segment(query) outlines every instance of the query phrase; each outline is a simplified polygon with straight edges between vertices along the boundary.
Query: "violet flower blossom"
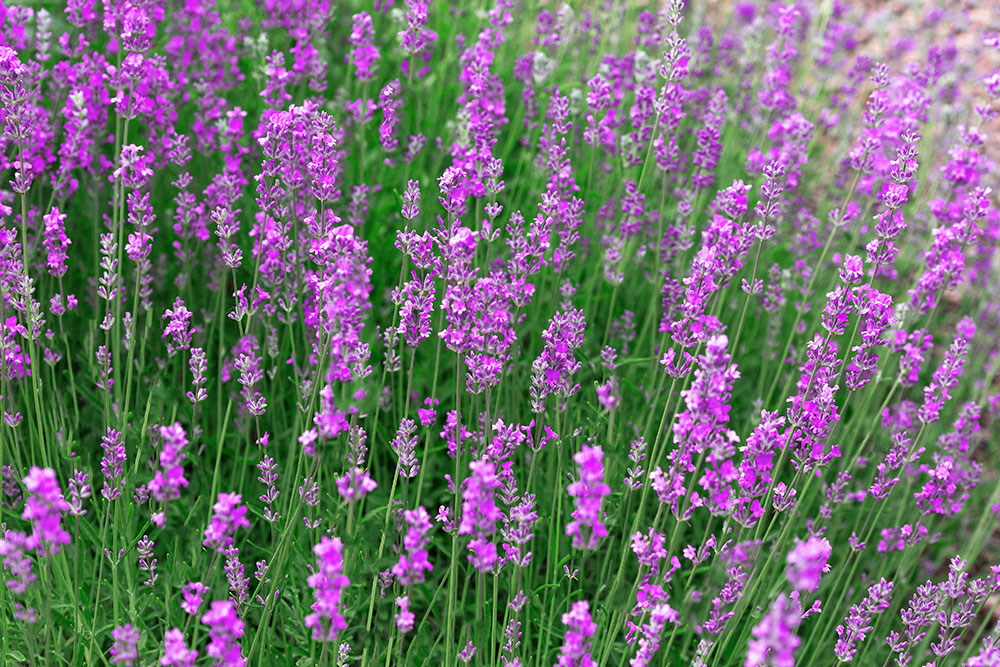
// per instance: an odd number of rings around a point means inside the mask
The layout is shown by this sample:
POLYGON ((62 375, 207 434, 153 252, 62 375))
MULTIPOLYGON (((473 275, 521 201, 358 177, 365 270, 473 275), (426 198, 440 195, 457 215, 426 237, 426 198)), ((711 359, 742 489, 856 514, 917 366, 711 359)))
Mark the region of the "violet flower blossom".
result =
POLYGON ((127 460, 122 434, 109 427, 106 434, 102 438, 102 446, 104 454, 101 459, 101 468, 106 480, 101 493, 106 500, 113 501, 120 497, 125 483, 123 476, 123 467, 127 460))
POLYGON ((111 658, 110 663, 123 665, 126 667, 134 667, 139 656, 137 646, 139 638, 139 630, 128 624, 112 629, 112 637, 114 641, 110 651, 111 658))
POLYGON ((601 520, 601 506, 603 498, 610 494, 610 488, 604 481, 603 450, 599 447, 584 446, 581 451, 574 455, 574 460, 577 464, 580 478, 567 487, 567 493, 575 499, 576 508, 572 514, 573 520, 566 525, 566 536, 572 536, 574 548, 588 550, 597 548, 601 539, 607 536, 607 529, 601 520))
POLYGON ((164 640, 164 654, 159 663, 162 667, 194 667, 198 654, 197 650, 189 649, 186 644, 183 633, 180 628, 175 627, 167 631, 164 640))
POLYGON ((570 611, 562 614, 562 622, 567 628, 560 654, 554 667, 596 667, 597 663, 590 655, 590 637, 597 631, 597 626, 591 619, 588 601, 582 600, 573 604, 570 611))
POLYGON ((323 537, 313 550, 317 557, 317 570, 307 578, 308 587, 314 589, 315 601, 311 606, 312 612, 305 617, 305 627, 312 630, 312 636, 315 641, 331 642, 336 640, 341 630, 346 629, 346 622, 341 609, 341 599, 344 591, 350 583, 348 578, 344 575, 343 544, 340 538, 323 537))
POLYGON ((493 463, 484 459, 469 462, 470 476, 464 480, 462 494, 463 499, 461 519, 458 528, 458 535, 474 535, 473 540, 468 544, 470 562, 481 572, 489 570, 497 560, 497 547, 490 538, 496 531, 496 523, 503 515, 494 498, 494 492, 500 485, 493 463))
POLYGON ((350 504, 355 503, 362 499, 363 497, 377 488, 377 483, 373 480, 368 472, 360 467, 354 466, 348 470, 345 474, 336 478, 336 485, 338 492, 345 502, 350 504))
POLYGON ((832 552, 832 548, 828 540, 820 537, 813 536, 805 541, 799 541, 786 558, 787 565, 786 575, 795 590, 803 592, 812 592, 818 588, 822 574, 829 571, 830 567, 827 562, 832 552))
POLYGON ((970 317, 964 317, 957 326, 954 341, 947 351, 943 362, 934 373, 932 380, 924 390, 924 402, 920 409, 919 414, 920 421, 925 424, 933 423, 939 419, 941 409, 951 396, 951 392, 958 383, 968 352, 969 345, 976 332, 976 324, 970 317))
POLYGON ((16 595, 24 595, 30 585, 36 580, 36 576, 32 570, 32 561, 28 558, 27 553, 31 548, 28 543, 28 537, 25 533, 7 529, 3 532, 3 536, 0 540, 0 553, 3 569, 10 575, 5 578, 4 585, 16 595))
POLYGON ((835 648, 835 654, 840 662, 852 662, 857 652, 857 644, 864 641, 874 627, 875 618, 889 608, 894 584, 882 578, 878 582, 869 587, 866 598, 859 604, 852 605, 848 614, 845 618, 843 624, 837 626, 836 631, 838 638, 835 648))
MULTIPOLYGON (((155 524, 162 528, 165 522, 166 503, 170 500, 179 498, 182 487, 188 486, 188 480, 185 478, 183 464, 186 457, 185 449, 188 444, 187 436, 182 426, 178 422, 171 425, 159 426, 159 434, 163 442, 159 457, 160 467, 148 485, 150 492, 155 499, 164 504, 160 511, 154 514, 152 519, 155 524)), ((236 502, 239 502, 239 496, 236 496, 236 502)))
POLYGON ((27 548, 37 550, 40 555, 54 555, 60 551, 60 545, 70 544, 70 536, 61 525, 61 515, 70 509, 69 503, 65 500, 57 482, 55 471, 49 468, 43 469, 33 465, 23 482, 29 494, 21 518, 31 522, 33 532, 28 538, 25 544, 27 548))
POLYGON ((247 511, 246 506, 241 504, 241 495, 232 493, 219 493, 218 500, 213 506, 214 512, 209 525, 205 530, 203 545, 221 554, 234 543, 233 536, 238 528, 248 528, 250 524, 246 517, 247 511))
POLYGON ((209 588, 200 582, 193 582, 185 584, 182 588, 183 599, 181 603, 182 609, 188 614, 193 616, 198 613, 201 606, 204 602, 202 596, 209 592, 209 588))
POLYGON ((801 612, 797 604, 781 593, 770 607, 764 617, 752 630, 753 638, 749 643, 743 667, 762 667, 767 664, 776 667, 795 667, 794 653, 802 641, 794 634, 801 621, 801 612))
POLYGON ((232 602, 228 600, 219 600, 213 602, 209 611, 201 617, 201 622, 209 628, 209 642, 205 654, 213 658, 215 667, 242 667, 246 666, 246 661, 242 656, 242 650, 238 640, 243 636, 244 624, 238 616, 232 602))
POLYGON ((400 584, 407 586, 424 581, 426 572, 432 571, 433 567, 429 561, 427 548, 429 544, 429 533, 432 528, 429 514, 422 506, 418 506, 415 510, 404 510, 404 520, 407 525, 407 531, 403 541, 403 546, 405 553, 400 553, 399 559, 392 569, 392 573, 400 584))

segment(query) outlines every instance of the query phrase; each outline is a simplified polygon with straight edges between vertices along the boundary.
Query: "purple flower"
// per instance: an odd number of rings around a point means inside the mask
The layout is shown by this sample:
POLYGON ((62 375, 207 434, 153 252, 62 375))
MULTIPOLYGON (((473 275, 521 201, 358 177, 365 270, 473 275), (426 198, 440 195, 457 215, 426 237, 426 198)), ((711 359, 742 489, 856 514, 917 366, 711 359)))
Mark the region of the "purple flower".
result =
POLYGON ((886 638, 886 642, 889 646, 892 652, 901 654, 894 661, 899 665, 908 665, 911 659, 910 652, 927 636, 927 628, 932 625, 938 616, 939 598, 938 585, 929 581, 918 587, 905 608, 901 609, 900 614, 903 625, 902 631, 891 631, 886 638))
POLYGON ((655 491, 658 487, 658 496, 675 515, 681 516, 691 511, 695 504, 706 504, 713 513, 725 513, 733 503, 732 483, 737 479, 737 471, 731 459, 738 436, 728 427, 732 387, 740 375, 728 351, 728 338, 722 334, 710 336, 705 345, 705 352, 697 357, 698 366, 689 389, 682 394, 686 409, 678 413, 674 430, 677 447, 668 455, 671 465, 667 473, 657 473, 655 491), (693 460, 697 454, 704 454, 709 464, 698 483, 709 492, 704 501, 693 494, 690 505, 682 509, 680 503, 685 493, 685 475, 696 470, 693 460))
POLYGON ((596 390, 598 401, 605 410, 611 411, 617 408, 620 401, 620 392, 617 379, 613 374, 606 383, 597 385, 596 390))
POLYGON ((860 283, 863 276, 863 262, 859 256, 851 255, 847 255, 842 266, 839 271, 840 278, 845 285, 852 286, 860 283))
POLYGON ((377 488, 377 483, 373 480, 368 472, 360 467, 354 466, 347 471, 344 475, 336 478, 336 484, 338 492, 346 503, 354 503, 362 499, 363 497, 377 488))
POLYGON ((970 444, 974 436, 980 429, 980 419, 981 407, 972 401, 964 405, 954 424, 954 430, 941 436, 938 441, 938 448, 933 455, 933 466, 926 466, 928 479, 920 490, 913 494, 918 509, 923 514, 957 515, 970 495, 969 491, 978 483, 982 473, 982 465, 970 457, 970 444))
POLYGON ((209 611, 202 616, 201 622, 209 627, 209 643, 206 649, 206 654, 213 658, 213 666, 218 667, 244 667, 246 661, 242 656, 239 641, 243 634, 244 624, 238 616, 232 602, 228 600, 219 600, 213 602, 209 611))
POLYGON ((76 469, 73 475, 68 482, 69 492, 70 514, 77 517, 86 515, 87 510, 83 508, 83 501, 91 497, 91 486, 89 482, 89 474, 76 469))
POLYGON ((209 592, 209 588, 200 582, 193 582, 185 584, 182 588, 183 599, 181 605, 182 609, 188 614, 193 616, 197 614, 203 602, 202 596, 209 592))
POLYGON ((396 599, 396 605, 400 608, 395 617, 397 628, 402 634, 412 631, 414 626, 415 616, 409 609, 409 596, 401 596, 396 599))
POLYGON ((314 546, 313 550, 317 557, 317 570, 307 578, 308 587, 314 589, 315 601, 311 607, 312 612, 305 617, 305 626, 312 630, 312 638, 317 641, 335 641, 340 631, 346 628, 346 622, 341 609, 341 600, 343 592, 351 582, 343 573, 343 545, 340 538, 323 537, 320 543, 314 546))
POLYGON ((725 629, 726 622, 736 614, 731 608, 741 597, 749 576, 749 572, 745 571, 742 565, 735 565, 726 569, 727 580, 719 593, 711 602, 712 609, 706 623, 701 627, 704 631, 712 635, 717 635, 725 629))
MULTIPOLYGON (((188 444, 187 436, 182 426, 178 422, 172 425, 159 427, 159 434, 163 442, 162 448, 159 454, 159 462, 160 466, 149 483, 149 491, 156 500, 166 505, 167 501, 179 498, 182 487, 188 486, 188 481, 185 477, 183 465, 186 455, 184 451, 188 444)), ((154 522, 162 528, 165 520, 165 508, 153 517, 154 522)))
POLYGON ((852 662, 857 652, 857 644, 864 641, 874 627, 874 618, 888 609, 890 604, 893 587, 893 583, 883 579, 869 587, 867 597, 859 604, 852 605, 842 625, 838 625, 836 629, 838 640, 835 647, 835 654, 841 662, 852 662))
POLYGON ((1000 667, 1000 642, 995 636, 987 635, 983 640, 983 646, 978 654, 972 657, 965 663, 965 667, 1000 667))
POLYGON ((796 604, 784 595, 780 594, 762 620, 752 630, 753 638, 749 643, 743 667, 761 667, 766 664, 776 667, 794 667, 794 653, 800 643, 800 639, 794 633, 801 621, 801 611, 796 604))
POLYGON ((962 215, 952 222, 948 222, 934 230, 930 249, 924 254, 923 259, 926 268, 918 280, 917 285, 908 292, 911 298, 910 303, 922 313, 926 313, 937 306, 939 295, 945 290, 955 288, 961 280, 965 271, 966 247, 976 239, 981 233, 978 223, 988 216, 990 209, 989 191, 982 188, 976 188, 968 197, 963 208, 962 215))
POLYGON ((918 329, 907 335, 905 331, 899 331, 896 335, 895 347, 902 350, 902 355, 899 364, 899 375, 900 383, 904 386, 910 386, 917 383, 920 366, 925 359, 925 355, 933 346, 932 336, 924 329, 918 329))
POLYGON ((401 422, 396 434, 390 444, 398 458, 397 471, 401 478, 411 479, 416 475, 419 469, 415 451, 417 441, 415 421, 405 417, 401 422))
POLYGON ((846 331, 851 313, 853 309, 853 297, 854 291, 849 287, 845 288, 843 284, 838 284, 833 291, 827 294, 827 300, 821 315, 821 323, 824 329, 828 332, 830 337, 837 337, 846 331))
POLYGON ((404 194, 403 203, 401 214, 404 219, 409 221, 418 217, 420 209, 420 201, 421 193, 419 181, 413 180, 409 180, 404 194))
POLYGON ((402 103, 398 96, 400 91, 400 84, 398 80, 394 80, 385 86, 380 93, 379 106, 383 111, 383 118, 379 126, 380 141, 384 150, 388 154, 394 153, 398 147, 398 141, 393 133, 398 121, 398 110, 402 103))
POLYGON ((157 562, 153 550, 155 546, 154 542, 145 535, 136 545, 139 558, 140 571, 147 572, 147 579, 141 583, 146 586, 152 586, 158 578, 159 575, 155 573, 157 562))
POLYGON ((531 494, 525 494, 515 502, 511 504, 507 513, 504 517, 504 527, 502 531, 504 555, 504 564, 511 563, 516 567, 522 568, 528 566, 531 560, 532 554, 526 547, 533 538, 532 527, 539 517, 535 507, 535 496, 531 494))
POLYGON ((151 167, 153 160, 152 156, 144 154, 145 146, 129 144, 121 147, 119 166, 113 171, 113 177, 127 187, 134 189, 144 188, 153 174, 151 167))
POLYGON ((238 611, 242 610, 250 596, 248 589, 249 577, 245 576, 245 570, 243 565, 239 559, 239 550, 234 546, 230 546, 225 552, 227 560, 224 569, 231 594, 230 599, 236 607, 238 611))
MULTIPOLYGON (((228 208, 219 206, 212 210, 211 217, 216 226, 215 235, 220 238, 219 245, 224 265, 231 270, 237 269, 241 266, 243 257, 242 251, 234 240, 239 232, 239 225, 237 217, 228 208)), ((170 316, 169 309, 164 317, 170 316)))
POLYGON ((785 439, 793 449, 794 454, 793 465, 803 473, 807 473, 828 464, 841 455, 838 445, 827 443, 829 432, 840 418, 835 398, 838 385, 834 385, 837 361, 837 344, 829 336, 824 338, 817 332, 806 346, 805 362, 800 365, 800 375, 797 385, 798 393, 788 399, 787 420, 791 431, 785 439))
POLYGON ((69 503, 65 501, 56 479, 55 471, 49 468, 43 469, 33 466, 23 481, 29 494, 21 517, 31 522, 33 531, 25 543, 26 548, 37 550, 41 555, 51 555, 60 552, 60 545, 70 543, 70 536, 61 525, 61 515, 70 509, 69 503))
POLYGON ((411 71, 417 66, 413 61, 419 58, 425 63, 423 68, 415 71, 414 76, 419 77, 426 76, 430 69, 427 65, 430 61, 434 45, 438 38, 437 33, 425 27, 428 19, 428 4, 426 0, 406 0, 406 28, 397 34, 403 53, 409 57, 401 63, 401 69, 405 75, 410 76, 411 71))
POLYGON ((472 640, 470 639, 463 649, 457 654, 457 660, 467 665, 471 662, 477 650, 472 640))
POLYGON ((233 536, 238 528, 248 528, 250 524, 246 517, 247 509, 241 502, 241 495, 232 493, 219 493, 218 500, 213 507, 214 512, 209 525, 204 532, 203 545, 221 554, 234 542, 233 536))
POLYGON ((934 372, 932 380, 924 390, 924 402, 919 411, 919 417, 922 423, 926 424, 936 422, 940 417, 940 410, 951 396, 951 392, 957 385, 968 353, 969 343, 975 334, 976 326, 971 318, 966 317, 957 324, 955 339, 947 351, 943 362, 939 368, 934 372))
POLYGON ((114 642, 110 650, 112 664, 121 664, 127 667, 133 667, 138 657, 137 645, 139 638, 139 630, 132 627, 129 623, 112 630, 112 637, 114 642))
POLYGON ((559 657, 556 663, 556 667, 595 667, 598 663, 592 659, 590 653, 590 637, 597 631, 597 625, 591 620, 588 601, 582 600, 573 604, 570 611, 562 615, 562 622, 567 628, 559 657))
POLYGON ((279 517, 278 513, 274 511, 274 506, 280 492, 277 486, 278 474, 277 465, 273 458, 265 455, 257 465, 257 469, 261 472, 257 480, 265 485, 266 489, 264 493, 258 498, 265 506, 263 514, 264 519, 270 523, 276 522, 279 517))
POLYGON ((646 535, 641 532, 634 533, 631 537, 631 549, 635 554, 639 563, 652 571, 656 571, 658 567, 659 561, 667 557, 665 545, 665 536, 655 532, 652 526, 646 535))
POLYGON ((489 388, 493 388, 498 384, 503 371, 503 364, 499 358, 471 351, 466 360, 467 370, 466 390, 471 394, 479 394, 489 388))
POLYGON ((392 571, 399 583, 406 586, 424 581, 425 573, 434 569, 429 561, 427 549, 429 542, 429 533, 432 528, 429 514, 421 505, 415 509, 403 511, 404 520, 408 527, 407 532, 403 540, 403 545, 405 552, 400 554, 398 562, 393 566, 392 571))
POLYGON ((601 506, 603 498, 610 493, 610 488, 604 481, 603 451, 601 447, 584 446, 581 451, 574 455, 574 460, 578 465, 579 479, 567 487, 567 493, 575 499, 576 508, 572 514, 573 520, 566 525, 566 534, 573 537, 573 547, 587 550, 597 548, 600 540, 608 534, 606 526, 601 522, 601 506))
POLYGON ((169 320, 161 338, 170 338, 167 344, 168 354, 172 357, 177 351, 189 349, 193 334, 190 324, 190 320, 193 314, 185 306, 183 301, 180 297, 176 297, 172 309, 166 309, 163 318, 169 320))
POLYGON ((572 374, 581 368, 582 364, 576 360, 574 353, 582 344, 586 322, 582 311, 576 309, 558 313, 551 319, 547 328, 542 334, 545 344, 542 352, 532 365, 532 384, 530 392, 532 411, 538 413, 544 411, 545 398, 554 395, 562 402, 579 389, 579 384, 572 384, 572 374))
POLYGON ((207 368, 207 358, 203 348, 192 348, 189 361, 189 365, 192 375, 192 384, 195 390, 194 392, 187 392, 188 399, 194 404, 199 403, 207 399, 207 391, 204 386, 207 380, 206 376, 207 368))
POLYGON ((254 354, 240 353, 234 361, 235 368, 240 371, 239 382, 242 386, 241 395, 244 399, 247 410, 252 416, 259 417, 265 413, 267 405, 266 399, 254 388, 263 378, 264 371, 261 367, 262 358, 254 354))
POLYGON ((49 274, 60 279, 67 271, 67 249, 71 242, 65 234, 65 224, 66 214, 60 212, 58 208, 53 207, 49 214, 43 217, 44 222, 43 245, 48 252, 46 262, 49 274))
POLYGON ((775 453, 785 440, 781 430, 785 419, 776 413, 762 410, 760 423, 753 431, 743 448, 743 459, 740 465, 738 475, 738 483, 742 491, 736 512, 736 516, 744 525, 753 526, 763 514, 764 510, 759 501, 767 492, 773 481, 771 475, 773 469, 775 453))
POLYGON ((497 558, 496 546, 488 539, 496 532, 496 523, 502 516, 501 510, 497 505, 493 493, 501 485, 496 475, 494 463, 482 459, 469 462, 470 476, 464 480, 462 494, 463 499, 461 520, 458 527, 458 535, 475 534, 468 547, 473 553, 468 556, 478 570, 484 571, 493 566, 497 558))
POLYGON ((23 595, 36 578, 32 570, 32 564, 26 553, 32 548, 28 544, 28 538, 25 533, 9 530, 5 530, 0 541, 0 556, 2 560, 3 568, 9 574, 4 583, 12 592, 18 595, 23 595))
MULTIPOLYGON (((869 489, 869 493, 876 499, 883 500, 888 497, 892 488, 901 480, 895 475, 911 457, 910 452, 911 440, 903 431, 896 431, 892 437, 893 444, 883 460, 876 466, 877 474, 869 489)), ((913 457, 920 453, 914 452, 913 457)))
POLYGON ((624 481, 624 485, 634 492, 642 486, 643 472, 642 462, 646 457, 646 450, 648 445, 644 438, 641 436, 631 442, 629 454, 629 460, 633 465, 626 470, 628 474, 624 481))
POLYGON ((908 546, 914 545, 920 542, 928 533, 926 526, 918 525, 915 527, 909 524, 896 527, 891 526, 880 530, 880 534, 881 538, 877 546, 877 551, 881 553, 895 551, 902 551, 908 546))
POLYGON ((813 536, 804 542, 798 541, 792 551, 788 553, 786 560, 787 564, 786 575, 793 588, 798 591, 809 592, 815 591, 819 586, 823 574, 831 569, 827 562, 832 552, 832 548, 828 540, 820 537, 813 536))
POLYGON ((123 467, 127 460, 121 432, 113 430, 109 427, 105 436, 102 437, 102 447, 105 455, 101 458, 101 468, 106 480, 101 494, 106 500, 113 501, 120 497, 125 482, 123 476, 123 467))
POLYGON ((860 315, 859 329, 862 339, 861 344, 851 348, 855 355, 846 369, 845 385, 851 390, 855 390, 867 384, 878 367, 878 355, 874 349, 887 343, 887 339, 883 337, 888 328, 894 323, 893 299, 890 295, 882 293, 875 289, 862 286, 855 290, 856 308, 860 315))
POLYGON ((195 661, 198 655, 197 651, 188 648, 185 642, 183 633, 180 628, 175 627, 167 631, 164 641, 164 654, 160 661, 161 667, 195 667, 195 661))
MULTIPOLYGON (((359 339, 364 325, 365 315, 371 304, 368 297, 370 291, 371 259, 368 255, 367 243, 359 237, 349 225, 339 225, 325 230, 319 239, 318 248, 310 255, 317 268, 306 277, 307 288, 304 300, 304 320, 310 330, 321 336, 329 336, 327 347, 331 350, 330 365, 333 379, 343 382, 353 378, 360 379, 371 369, 366 364, 369 349, 359 339)), ((276 275, 280 268, 274 267, 276 275)))
POLYGON ((649 612, 649 621, 643 625, 640 631, 641 635, 638 641, 638 649, 636 654, 629 663, 631 667, 647 667, 651 664, 656 652, 659 648, 660 638, 667 622, 677 623, 679 615, 671 606, 663 601, 652 606, 649 612))
POLYGON ((368 81, 373 77, 375 64, 379 57, 379 53, 373 44, 374 40, 374 33, 371 16, 367 13, 361 12, 354 15, 352 27, 349 39, 352 50, 347 62, 353 62, 355 67, 355 76, 362 81, 368 81))
MULTIPOLYGON (((721 326, 717 318, 707 314, 706 308, 719 290, 725 287, 742 267, 742 259, 757 239, 753 228, 718 213, 711 216, 702 234, 703 242, 693 259, 690 274, 685 280, 684 297, 678 313, 665 312, 659 329, 672 335, 673 341, 688 348, 696 342, 705 340, 711 335, 719 333, 721 326), (667 319, 667 315, 677 315, 673 320, 667 319)), ((744 184, 738 181, 730 188, 745 192, 744 184)), ((729 201, 733 197, 723 190, 717 198, 729 201)))
POLYGON ((884 185, 878 196, 885 208, 876 215, 874 229, 876 237, 867 244, 866 248, 870 262, 876 265, 876 272, 885 267, 891 267, 900 252, 895 246, 895 240, 906 227, 906 222, 900 209, 907 201, 909 197, 908 185, 916 174, 917 166, 919 136, 908 130, 901 137, 902 141, 897 148, 896 158, 892 163, 891 182, 884 185))

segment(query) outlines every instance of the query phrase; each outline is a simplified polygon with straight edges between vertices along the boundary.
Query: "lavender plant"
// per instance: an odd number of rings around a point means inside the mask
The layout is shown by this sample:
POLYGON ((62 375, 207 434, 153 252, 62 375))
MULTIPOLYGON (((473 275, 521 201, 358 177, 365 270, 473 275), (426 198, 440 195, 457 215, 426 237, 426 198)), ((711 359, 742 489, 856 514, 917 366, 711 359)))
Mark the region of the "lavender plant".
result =
POLYGON ((996 134, 1000 88, 1000 13, 938 1, 895 15, 844 2, 618 3, 350 1, 72 0, 5 6, 0 13, 0 647, 3 664, 197 667, 259 665, 465 665, 515 667, 886 665, 1000 667, 1000 430, 1000 221, 996 134), (883 22, 899 40, 865 32, 883 22))

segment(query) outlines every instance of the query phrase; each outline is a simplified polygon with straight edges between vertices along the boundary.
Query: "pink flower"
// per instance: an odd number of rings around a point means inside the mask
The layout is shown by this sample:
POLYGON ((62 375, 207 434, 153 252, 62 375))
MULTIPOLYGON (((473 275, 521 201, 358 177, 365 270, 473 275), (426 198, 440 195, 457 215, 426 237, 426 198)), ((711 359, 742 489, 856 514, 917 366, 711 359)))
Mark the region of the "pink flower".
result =
POLYGON ((22 532, 6 530, 0 540, 0 553, 3 568, 7 573, 5 584, 12 592, 18 595, 23 595, 36 578, 32 570, 32 564, 26 553, 30 548, 27 543, 29 538, 22 532))
POLYGON ((586 445, 574 457, 579 473, 579 480, 569 485, 567 493, 576 500, 576 509, 572 514, 573 520, 566 525, 566 534, 573 537, 573 547, 583 549, 595 549, 603 537, 607 536, 607 528, 601 521, 601 509, 602 499, 610 493, 610 487, 604 483, 603 451, 601 447, 591 447, 586 445))
POLYGON ((573 604, 570 611, 562 615, 562 623, 568 627, 556 666, 557 667, 593 667, 597 664, 590 656, 590 637, 596 632, 597 626, 591 619, 588 601, 582 600, 573 604))
POLYGON ((367 471, 359 467, 353 467, 346 473, 340 477, 336 478, 336 485, 339 493, 346 503, 353 503, 359 501, 368 493, 372 492, 377 488, 377 484, 371 477, 367 471))
POLYGON ((26 543, 26 548, 38 550, 40 554, 52 555, 59 552, 61 544, 70 544, 70 536, 61 526, 61 515, 70 509, 69 503, 65 500, 57 482, 55 471, 49 468, 43 469, 33 466, 23 481, 29 495, 22 514, 23 519, 31 521, 33 530, 26 543))
POLYGON ((392 567, 392 572, 400 584, 407 585, 424 581, 425 572, 433 571, 433 566, 429 563, 427 548, 429 541, 428 534, 432 527, 429 514, 421 505, 415 509, 404 511, 404 519, 409 527, 403 541, 405 552, 400 554, 398 562, 392 567))
POLYGON ((462 517, 458 529, 459 535, 473 534, 477 537, 470 543, 469 548, 472 552, 469 557, 479 571, 484 571, 494 564, 497 556, 496 547, 487 539, 496 532, 496 522, 501 518, 502 514, 494 499, 494 491, 501 485, 495 473, 495 465, 485 459, 470 461, 469 468, 472 474, 465 480, 463 491, 462 517))
POLYGON ((191 582, 182 587, 183 600, 181 604, 182 609, 189 615, 195 615, 203 603, 202 595, 209 593, 209 588, 200 582, 191 582))
POLYGON ((188 481, 184 476, 183 462, 186 457, 184 450, 188 444, 186 433, 178 422, 172 425, 159 427, 159 433, 163 443, 159 456, 160 469, 156 471, 153 479, 149 484, 149 489, 155 499, 164 503, 168 500, 179 498, 181 488, 188 486, 188 481))
POLYGON ((241 504, 241 494, 221 493, 218 496, 218 502, 213 506, 214 514, 209 525, 204 532, 205 537, 203 545, 220 553, 224 552, 234 541, 233 536, 238 528, 242 527, 246 528, 250 525, 246 517, 247 508, 241 504))
POLYGON ((133 667, 138 657, 137 645, 139 637, 139 632, 137 628, 133 628, 129 623, 114 629, 111 634, 114 641, 110 653, 112 657, 111 664, 120 664, 129 667, 133 667))
POLYGON ((397 627, 400 632, 404 634, 413 630, 415 615, 409 609, 409 596, 402 596, 396 599, 396 605, 400 608, 395 618, 397 627))
POLYGON ((205 653, 213 658, 215 667, 242 667, 246 666, 246 661, 242 656, 239 641, 243 634, 244 624, 237 615, 233 603, 227 599, 212 602, 211 609, 202 616, 201 622, 209 627, 209 643, 205 653))
POLYGON ((198 654, 196 650, 188 649, 184 639, 183 632, 178 628, 174 628, 166 632, 164 643, 164 654, 159 663, 162 667, 194 667, 198 654))
POLYGON ((791 552, 787 555, 786 560, 789 566, 786 570, 786 575, 793 588, 799 591, 815 591, 818 587, 823 573, 827 572, 831 569, 827 562, 832 552, 832 547, 826 538, 813 536, 803 542, 799 541, 791 552))
POLYGON ((346 628, 346 621, 340 608, 343 591, 350 584, 349 580, 343 573, 343 545, 340 538, 323 537, 320 543, 314 546, 313 550, 317 557, 318 565, 317 571, 307 579, 308 586, 314 590, 315 601, 311 607, 312 612, 305 617, 305 627, 312 629, 313 639, 317 641, 335 641, 340 631, 346 628))
POLYGON ((761 667, 766 664, 776 667, 794 667, 794 653, 800 643, 800 639, 794 633, 801 621, 801 608, 782 593, 775 601, 759 624, 752 629, 753 639, 749 641, 744 667, 761 667))

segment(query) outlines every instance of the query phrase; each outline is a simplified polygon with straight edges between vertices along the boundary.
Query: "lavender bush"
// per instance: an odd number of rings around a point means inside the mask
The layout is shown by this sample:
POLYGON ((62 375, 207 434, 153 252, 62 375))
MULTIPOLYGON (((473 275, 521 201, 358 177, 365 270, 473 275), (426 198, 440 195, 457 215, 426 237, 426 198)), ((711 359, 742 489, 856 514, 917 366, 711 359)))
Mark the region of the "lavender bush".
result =
POLYGON ((1000 408, 1000 219, 994 195, 1000 35, 969 23, 954 2, 924 3, 920 33, 897 42, 857 42, 859 26, 881 20, 841 2, 698 4, 488 2, 477 7, 422 0, 332 1, 69 0, 62 6, 0 8, 0 412, 0 563, 0 654, 5 665, 241 666, 248 665, 732 666, 865 665, 1000 667, 998 412, 1000 408), (967 24, 965 40, 944 28, 967 24))

